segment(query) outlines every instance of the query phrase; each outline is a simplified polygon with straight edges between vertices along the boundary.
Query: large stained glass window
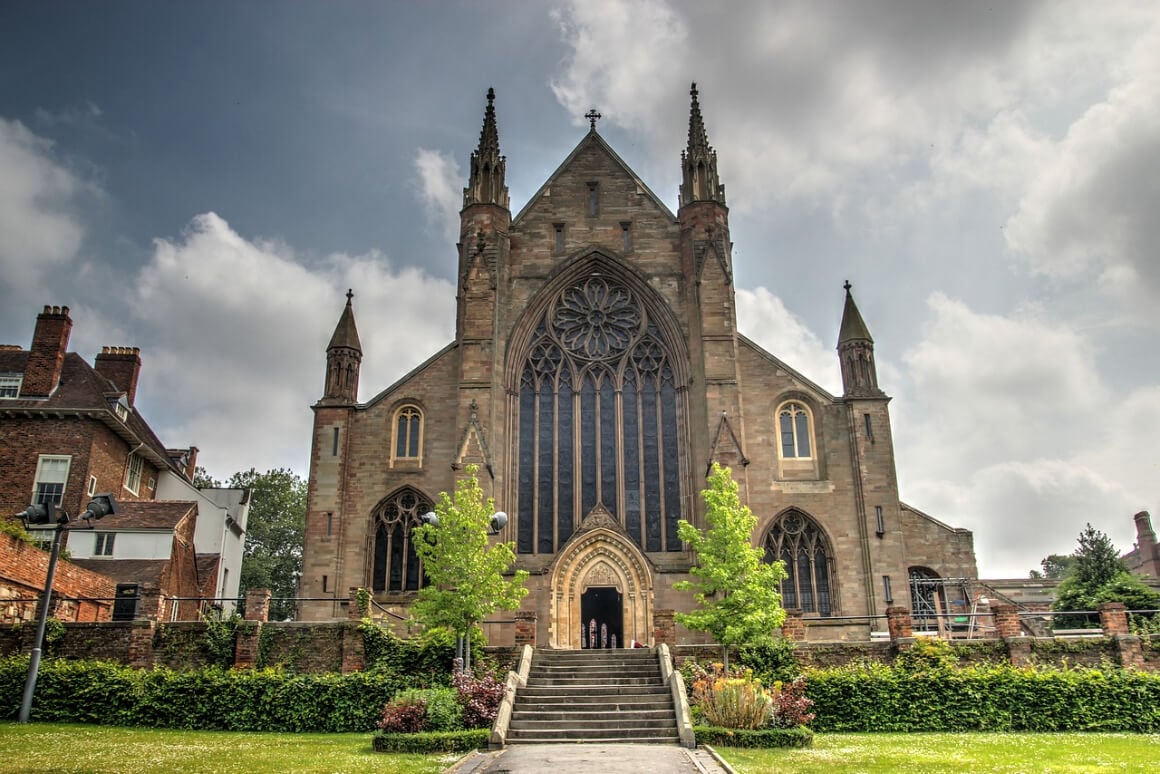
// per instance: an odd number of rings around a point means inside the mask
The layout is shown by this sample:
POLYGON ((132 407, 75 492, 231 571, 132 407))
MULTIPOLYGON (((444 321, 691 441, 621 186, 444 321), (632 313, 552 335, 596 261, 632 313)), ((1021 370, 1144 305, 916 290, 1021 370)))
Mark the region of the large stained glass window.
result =
POLYGON ((832 577, 830 565, 832 556, 823 532, 811 518, 796 510, 789 510, 776 520, 770 529, 765 542, 765 562, 782 561, 786 564, 787 577, 781 583, 782 604, 785 609, 799 609, 805 613, 813 613, 823 616, 833 615, 832 577))
POLYGON ((581 518, 599 503, 619 519, 632 539, 646 551, 680 551, 676 522, 682 517, 681 434, 685 425, 686 389, 676 381, 673 355, 657 325, 633 293, 614 279, 593 273, 555 296, 536 328, 521 372, 518 399, 518 508, 517 545, 520 553, 553 553, 572 536, 581 518))
POLYGON ((426 583, 419 558, 412 542, 412 527, 421 523, 421 516, 433 509, 430 501, 420 493, 408 487, 391 495, 378 505, 373 516, 374 529, 371 586, 374 592, 391 592, 416 591, 426 583))

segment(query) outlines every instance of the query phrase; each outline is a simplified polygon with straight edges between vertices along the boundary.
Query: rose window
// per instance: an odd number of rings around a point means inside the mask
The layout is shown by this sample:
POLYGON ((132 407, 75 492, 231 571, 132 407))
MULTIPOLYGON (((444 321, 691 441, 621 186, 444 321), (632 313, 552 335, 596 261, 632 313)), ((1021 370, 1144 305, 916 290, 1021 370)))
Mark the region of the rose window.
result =
POLYGON ((583 283, 564 291, 558 303, 552 321, 556 334, 567 350, 591 359, 602 359, 617 355, 627 348, 641 327, 641 312, 626 289, 611 285, 603 278, 591 278, 583 283))

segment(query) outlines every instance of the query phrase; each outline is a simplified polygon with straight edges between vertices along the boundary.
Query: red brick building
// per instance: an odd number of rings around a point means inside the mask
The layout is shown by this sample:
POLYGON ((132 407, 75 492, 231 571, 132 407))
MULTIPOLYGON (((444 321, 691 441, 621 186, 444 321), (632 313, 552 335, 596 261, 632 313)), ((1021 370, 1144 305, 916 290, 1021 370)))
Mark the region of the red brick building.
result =
MULTIPOLYGON (((117 583, 135 585, 146 604, 148 617, 196 618, 198 603, 178 604, 174 599, 235 597, 249 496, 230 497, 231 490, 198 490, 192 483, 198 449, 167 449, 134 406, 142 359, 138 348, 104 347, 91 365, 67 348, 72 326, 68 307, 46 307, 38 317, 29 350, 13 345, 0 347, 0 513, 7 517, 23 511, 28 504, 51 502, 71 515, 81 513, 92 494, 111 492, 120 505, 119 513, 95 523, 93 530, 67 530, 63 539, 75 564, 109 579, 109 584, 94 582, 87 591, 63 580, 57 584, 62 607, 82 597, 110 599, 117 583), (210 549, 198 555, 198 543, 210 549), (158 501, 159 488, 166 499, 158 501)), ((13 573, 0 571, 0 585, 27 599, 27 585, 36 573, 13 573)), ((6 542, 0 550, 11 552, 6 542)))
MULTIPOLYGON (((878 383, 874 342, 847 285, 835 300, 843 394, 834 396, 737 330, 733 259, 728 206, 694 87, 686 148, 678 155, 682 178, 677 213, 670 210, 592 127, 552 175, 514 217, 510 206, 494 102, 491 91, 460 212, 456 339, 364 404, 357 399, 362 350, 350 297, 327 350, 324 394, 315 406, 301 596, 346 598, 351 586, 371 588, 380 604, 405 607, 423 581, 409 530, 471 462, 480 465, 483 487, 511 518, 501 538, 516 543, 518 566, 532 573, 519 619, 534 630, 537 644, 563 648, 588 647, 593 618, 606 625, 620 644, 655 641, 653 635, 693 602, 672 583, 686 578, 695 558, 676 535, 679 519, 705 524, 701 490, 712 462, 729 466, 758 522, 751 541, 790 570, 781 589, 785 606, 829 622, 809 629, 824 638, 868 636, 888 606, 921 604, 911 580, 976 577, 972 536, 901 502, 898 490, 888 396, 878 383)), ((308 603, 301 611, 309 619, 343 614, 338 604, 308 603)), ((509 613, 506 622, 486 627, 494 643, 514 637, 509 613)), ((700 636, 676 627, 676 640, 690 643, 700 636)), ((795 257, 783 256, 788 284, 795 257)))

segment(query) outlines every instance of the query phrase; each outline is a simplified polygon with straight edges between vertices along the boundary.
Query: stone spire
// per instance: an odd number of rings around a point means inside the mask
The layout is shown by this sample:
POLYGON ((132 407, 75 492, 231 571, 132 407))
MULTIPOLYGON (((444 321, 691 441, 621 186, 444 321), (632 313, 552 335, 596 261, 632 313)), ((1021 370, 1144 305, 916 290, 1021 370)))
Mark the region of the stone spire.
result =
POLYGON ((495 93, 493 88, 489 88, 487 95, 487 105, 478 148, 472 153, 470 163, 471 168, 468 188, 464 188, 464 208, 474 204, 496 204, 508 210, 509 204, 508 190, 505 183, 506 158, 500 154, 498 132, 494 105, 495 93))
POLYGON ((839 355, 845 397, 881 397, 885 394, 878 387, 877 380, 873 340, 851 294, 851 285, 848 281, 843 285, 846 292, 845 303, 837 347, 839 355))
POLYGON ((725 205, 725 189, 718 179, 716 151, 709 144, 700 108, 696 84, 693 83, 690 90, 691 102, 687 148, 682 153, 682 166, 683 180, 680 190, 680 207, 698 201, 713 201, 725 205))
POLYGON ((354 316, 352 303, 353 291, 348 289, 346 304, 327 348, 327 367, 325 391, 323 402, 352 403, 356 402, 362 351, 354 316))

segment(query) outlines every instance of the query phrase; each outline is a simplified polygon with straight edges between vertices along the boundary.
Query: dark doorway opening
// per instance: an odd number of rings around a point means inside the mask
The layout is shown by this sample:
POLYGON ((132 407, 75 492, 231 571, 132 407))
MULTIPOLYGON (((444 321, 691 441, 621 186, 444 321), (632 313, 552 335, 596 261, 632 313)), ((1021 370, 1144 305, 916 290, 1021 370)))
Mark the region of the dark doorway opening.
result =
POLYGON ((581 598, 581 647, 585 649, 624 648, 622 594, 614 587, 593 587, 584 592, 581 598))

